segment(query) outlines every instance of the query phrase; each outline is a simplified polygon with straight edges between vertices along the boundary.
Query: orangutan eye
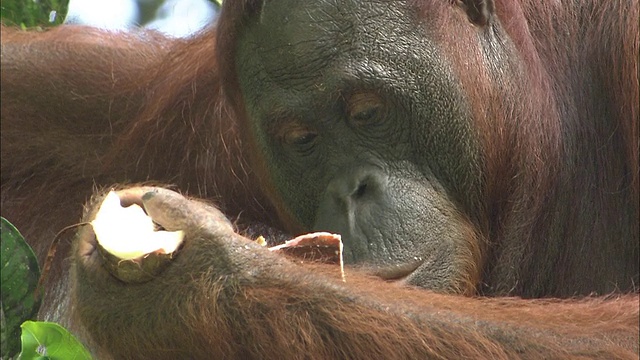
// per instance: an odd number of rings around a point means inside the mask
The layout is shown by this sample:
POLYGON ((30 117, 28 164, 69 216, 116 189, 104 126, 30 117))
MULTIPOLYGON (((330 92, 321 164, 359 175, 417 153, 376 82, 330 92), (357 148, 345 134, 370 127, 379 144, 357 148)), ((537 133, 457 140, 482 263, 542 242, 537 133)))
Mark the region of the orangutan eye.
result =
POLYGON ((374 125, 383 120, 384 116, 384 106, 383 102, 378 95, 370 93, 356 93, 349 99, 347 111, 348 111, 349 122, 357 126, 361 126, 374 125))
POLYGON ((305 133, 301 133, 297 134, 291 138, 290 143, 293 145, 299 145, 297 146, 306 145, 312 143, 316 139, 317 135, 316 133, 312 132, 303 132, 305 133))
POLYGON ((298 151, 307 151, 311 149, 315 143, 318 136, 317 132, 307 129, 302 128, 298 129, 293 129, 287 132, 284 136, 284 142, 288 145, 294 148, 298 151))

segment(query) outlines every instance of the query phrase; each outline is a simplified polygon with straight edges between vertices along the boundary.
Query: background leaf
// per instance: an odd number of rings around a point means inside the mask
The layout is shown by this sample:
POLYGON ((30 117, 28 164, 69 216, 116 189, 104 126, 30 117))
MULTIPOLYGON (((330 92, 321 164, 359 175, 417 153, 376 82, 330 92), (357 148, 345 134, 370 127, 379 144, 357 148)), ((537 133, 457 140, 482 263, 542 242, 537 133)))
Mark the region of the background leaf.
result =
POLYGON ((57 324, 49 322, 42 322, 26 321, 22 326, 22 351, 20 355, 20 359, 31 359, 44 358, 54 360, 78 360, 91 359, 91 355, 78 340, 65 329, 57 324))
POLYGON ((34 319, 40 307, 41 298, 36 296, 35 292, 40 275, 37 260, 33 252, 22 236, 14 226, 4 218, 0 218, 0 316, 2 326, 0 332, 2 357, 7 358, 17 354, 20 349, 20 326, 25 320, 34 319))
MULTIPOLYGON (((0 15, 5 25, 17 25, 26 28, 30 28, 38 26, 45 27, 61 24, 67 12, 69 0, 40 0, 36 1, 32 0, 27 1, 23 0, 2 0, 0 7, 0 15)), ((108 4, 107 0, 104 4, 108 4)))

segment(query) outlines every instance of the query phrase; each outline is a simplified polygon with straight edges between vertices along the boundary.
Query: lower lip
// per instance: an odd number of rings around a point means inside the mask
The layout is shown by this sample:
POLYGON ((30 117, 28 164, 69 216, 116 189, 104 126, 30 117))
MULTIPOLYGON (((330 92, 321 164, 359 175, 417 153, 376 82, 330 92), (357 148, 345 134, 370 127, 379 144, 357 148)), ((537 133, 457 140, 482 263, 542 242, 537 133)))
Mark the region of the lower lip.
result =
POLYGON ((380 268, 373 272, 374 275, 386 280, 397 281, 401 280, 405 278, 415 271, 423 262, 417 261, 413 262, 407 263, 380 268))

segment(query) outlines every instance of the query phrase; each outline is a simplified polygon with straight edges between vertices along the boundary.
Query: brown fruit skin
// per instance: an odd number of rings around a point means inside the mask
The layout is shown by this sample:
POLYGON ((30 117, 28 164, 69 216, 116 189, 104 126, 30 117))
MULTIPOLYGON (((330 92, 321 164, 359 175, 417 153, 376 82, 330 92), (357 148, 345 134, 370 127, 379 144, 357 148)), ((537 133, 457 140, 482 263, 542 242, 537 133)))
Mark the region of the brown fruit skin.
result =
POLYGON ((341 264, 341 255, 342 247, 340 235, 325 233, 310 233, 301 235, 283 244, 272 247, 270 250, 287 255, 293 259, 302 262, 306 261, 315 262, 320 262, 328 264, 341 264))

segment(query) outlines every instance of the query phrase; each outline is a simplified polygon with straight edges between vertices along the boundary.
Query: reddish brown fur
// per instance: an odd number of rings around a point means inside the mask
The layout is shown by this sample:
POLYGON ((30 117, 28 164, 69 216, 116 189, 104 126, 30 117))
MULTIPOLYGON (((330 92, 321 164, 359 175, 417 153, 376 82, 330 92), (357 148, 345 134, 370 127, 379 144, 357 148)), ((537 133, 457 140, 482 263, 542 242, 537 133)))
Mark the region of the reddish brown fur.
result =
MULTIPOLYGON (((299 231, 289 218, 275 219, 270 203, 261 189, 251 150, 241 137, 244 128, 242 102, 235 77, 234 49, 244 16, 253 4, 228 0, 217 37, 210 33, 190 41, 168 40, 156 35, 107 34, 85 28, 65 27, 38 34, 2 29, 2 211, 25 235, 42 260, 56 231, 81 219, 80 208, 96 187, 125 182, 164 181, 191 195, 212 200, 230 216, 299 231)), ((492 75, 460 66, 456 70, 465 87, 470 90, 478 128, 489 159, 487 179, 490 208, 470 220, 479 229, 482 258, 477 267, 525 262, 528 271, 495 289, 479 289, 492 294, 514 293, 536 297, 521 285, 550 282, 561 295, 564 283, 579 281, 559 269, 553 279, 536 279, 536 268, 561 263, 573 274, 585 259, 543 258, 539 255, 553 246, 545 240, 562 235, 569 246, 585 246, 605 254, 620 244, 597 242, 610 232, 623 231, 609 225, 622 208, 631 209, 619 223, 638 218, 638 1, 585 1, 581 8, 547 2, 496 0, 496 10, 531 74, 519 86, 511 81, 491 82, 492 75), (603 109, 596 103, 579 103, 573 100, 596 88, 611 106, 603 109), (510 103, 504 92, 530 90, 530 103, 510 103), (523 130, 507 119, 522 112, 532 120, 523 130), (502 245, 499 252, 487 253, 489 239, 502 245), (525 179, 509 189, 508 180, 515 175, 525 179), (598 75, 594 81, 581 75, 585 68, 598 75), (566 37, 554 30, 559 23, 568 29, 566 37), (594 118, 584 131, 580 120, 594 118), (604 144, 601 133, 613 134, 604 144)), ((638 359, 638 294, 603 299, 563 300, 474 299, 400 288, 350 273, 346 286, 317 274, 321 270, 293 269, 284 281, 237 289, 233 300, 215 302, 222 290, 207 272, 187 285, 176 281, 175 288, 191 295, 183 298, 166 291, 174 283, 163 283, 153 294, 165 295, 154 300, 159 308, 176 310, 159 324, 148 304, 136 296, 126 299, 134 318, 95 318, 93 339, 108 346, 115 358, 137 357, 174 358, 180 348, 197 358, 235 357, 296 358, 303 352, 310 358, 371 358, 384 353, 384 358, 515 358, 548 358, 581 357, 638 359), (113 337, 129 327, 128 336, 113 337), (136 337, 152 329, 153 336, 136 337)), ((426 1, 419 4, 443 40, 455 39, 458 47, 442 49, 455 59, 468 54, 476 32, 448 33, 449 25, 467 21, 462 10, 457 18, 448 14, 455 9, 446 1, 426 1)), ((57 263, 42 314, 46 318, 68 322, 67 262, 57 263)), ((586 259, 605 269, 606 258, 586 259)), ((638 242, 638 228, 626 238, 638 242)), ((498 266, 488 276, 500 277, 498 266)))
MULTIPOLYGON (((42 262, 56 232, 80 219, 82 210, 78 205, 86 202, 95 189, 122 182, 141 182, 157 180, 173 184, 184 192, 211 199, 231 217, 240 217, 246 224, 257 220, 276 227, 278 223, 259 191, 258 183, 247 166, 230 108, 222 101, 216 63, 210 60, 216 44, 210 36, 188 43, 178 40, 170 40, 153 33, 127 34, 107 34, 91 28, 67 26, 40 33, 2 28, 2 213, 21 230, 42 262), (85 77, 78 69, 87 69, 85 77), (196 96, 193 89, 200 89, 196 96)), ((44 314, 52 313, 48 306, 56 307, 67 300, 66 284, 46 293, 44 314)), ((52 273, 51 282, 65 281, 67 263, 58 262, 52 273)), ((69 242, 62 242, 59 254, 69 253, 69 242)))
MULTIPOLYGON (((92 265, 100 262, 100 257, 85 249, 77 253, 76 261, 85 265, 74 268, 79 281, 73 293, 78 297, 75 311, 96 343, 100 344, 101 358, 227 358, 250 359, 254 358, 367 359, 382 357, 390 359, 425 358, 480 358, 503 359, 576 358, 637 359, 639 300, 637 295, 615 296, 577 300, 523 300, 515 298, 470 298, 401 287, 348 271, 345 285, 335 267, 296 265, 264 248, 248 246, 247 240, 227 230, 213 229, 214 236, 202 236, 210 231, 205 227, 192 227, 185 236, 199 240, 188 241, 161 279, 136 286, 124 285, 116 280, 101 266, 92 265), (226 269, 227 254, 236 253, 238 248, 245 248, 244 256, 250 260, 251 276, 222 276, 217 272, 226 269)), ((179 208, 198 224, 204 219, 217 217, 218 212, 203 207, 185 204, 179 208)), ((78 236, 92 243, 93 235, 85 227, 78 236)))

